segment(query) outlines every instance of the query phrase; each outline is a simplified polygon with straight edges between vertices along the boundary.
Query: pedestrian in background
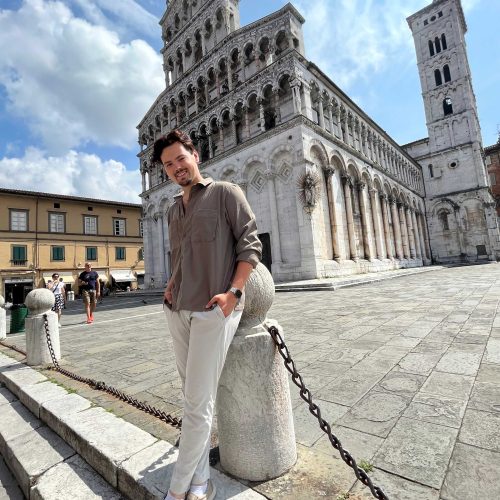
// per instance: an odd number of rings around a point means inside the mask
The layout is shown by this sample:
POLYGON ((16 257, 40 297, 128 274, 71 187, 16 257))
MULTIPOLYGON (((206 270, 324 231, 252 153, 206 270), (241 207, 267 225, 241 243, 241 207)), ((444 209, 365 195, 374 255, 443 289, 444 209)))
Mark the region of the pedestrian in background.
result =
POLYGON ((100 285, 97 272, 92 271, 91 264, 87 262, 85 265, 85 269, 79 276, 79 283, 84 306, 87 317, 86 324, 92 324, 94 320, 94 313, 96 306, 96 302, 100 295, 100 285))
POLYGON ((244 305, 244 286, 253 269, 261 258, 262 247, 258 237, 255 217, 242 191, 237 185, 226 182, 215 182, 210 178, 203 179, 198 168, 199 157, 189 136, 179 130, 174 130, 154 143, 153 162, 161 163, 170 180, 179 185, 182 191, 174 197, 174 202, 167 213, 173 272, 164 292, 166 320, 172 337, 178 372, 181 378, 184 396, 184 409, 178 455, 166 500, 184 499, 191 500, 213 500, 217 490, 210 479, 209 461, 210 435, 218 383, 228 350, 240 321, 244 305))
POLYGON ((55 300, 54 306, 50 309, 58 314, 58 319, 59 327, 61 327, 61 320, 62 310, 65 306, 66 298, 66 291, 65 286, 62 280, 60 280, 58 273, 52 274, 52 280, 48 280, 47 288, 53 292, 55 300))

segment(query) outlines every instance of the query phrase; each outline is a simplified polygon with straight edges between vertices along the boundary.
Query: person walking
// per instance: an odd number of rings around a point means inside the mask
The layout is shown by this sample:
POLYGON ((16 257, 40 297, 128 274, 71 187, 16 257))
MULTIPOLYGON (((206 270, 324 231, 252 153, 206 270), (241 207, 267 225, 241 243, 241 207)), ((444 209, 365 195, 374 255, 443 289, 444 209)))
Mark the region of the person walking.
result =
POLYGON ((84 306, 87 317, 86 324, 92 324, 94 320, 94 313, 96 306, 96 301, 100 296, 100 285, 97 272, 92 271, 91 264, 87 262, 85 265, 85 269, 79 276, 79 282, 84 306))
POLYGON ((61 327, 61 320, 62 310, 65 306, 66 298, 66 291, 64 283, 59 277, 59 273, 52 273, 52 280, 48 280, 47 288, 53 292, 55 299, 54 306, 50 309, 58 314, 58 319, 59 327, 61 327))
POLYGON ((242 191, 237 185, 226 182, 216 182, 210 178, 203 178, 199 170, 199 156, 189 136, 179 130, 174 130, 154 143, 153 161, 162 165, 169 178, 181 188, 168 212, 168 223, 172 262, 172 273, 164 293, 165 314, 172 341, 184 396, 184 407, 178 457, 175 465, 166 499, 213 500, 217 490, 210 479, 209 462, 210 438, 217 388, 227 353, 239 323, 244 305, 244 286, 253 269, 261 259, 262 246, 258 237, 255 217, 242 191))

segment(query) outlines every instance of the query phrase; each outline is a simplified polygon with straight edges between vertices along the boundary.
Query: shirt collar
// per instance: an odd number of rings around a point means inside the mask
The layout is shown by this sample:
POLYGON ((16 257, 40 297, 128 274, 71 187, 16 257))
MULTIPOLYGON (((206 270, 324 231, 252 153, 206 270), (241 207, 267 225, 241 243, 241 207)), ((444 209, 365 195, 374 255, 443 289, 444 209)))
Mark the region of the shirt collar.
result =
MULTIPOLYGON (((206 177, 208 178, 203 178, 196 184, 192 187, 192 189, 196 187, 196 186, 200 186, 199 190, 203 187, 206 187, 215 181, 210 177, 206 177)), ((182 190, 173 196, 174 200, 176 200, 182 197, 183 192, 182 190)))

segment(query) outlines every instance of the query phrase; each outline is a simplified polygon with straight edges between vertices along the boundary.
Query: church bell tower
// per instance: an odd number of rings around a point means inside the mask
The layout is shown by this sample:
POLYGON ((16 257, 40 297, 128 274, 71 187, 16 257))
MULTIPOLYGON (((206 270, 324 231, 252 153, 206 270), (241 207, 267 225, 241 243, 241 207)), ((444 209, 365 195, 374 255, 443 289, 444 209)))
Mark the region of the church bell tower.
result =
POLYGON ((472 261, 494 259, 498 242, 497 222, 486 169, 484 162, 480 126, 465 42, 467 27, 460 0, 434 0, 431 4, 406 19, 413 33, 429 138, 420 142, 420 148, 414 151, 408 150, 422 165, 426 191, 426 205, 434 260, 440 262, 472 261))

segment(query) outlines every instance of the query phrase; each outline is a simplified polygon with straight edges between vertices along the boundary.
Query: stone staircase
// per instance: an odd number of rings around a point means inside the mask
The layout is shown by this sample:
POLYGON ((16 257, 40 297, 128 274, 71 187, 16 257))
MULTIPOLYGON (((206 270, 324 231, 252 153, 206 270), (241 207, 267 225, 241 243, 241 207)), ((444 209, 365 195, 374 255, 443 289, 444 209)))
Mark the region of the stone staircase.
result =
MULTIPOLYGON (((173 467, 177 457, 177 449, 167 442, 159 439, 75 394, 52 382, 39 372, 5 355, 0 353, 0 452, 26 498, 37 500, 80 500, 95 499, 116 500, 120 499, 151 500, 163 499, 168 488, 173 467)), ((211 474, 218 491, 218 499, 252 500, 263 499, 261 495, 212 468, 211 474)))

